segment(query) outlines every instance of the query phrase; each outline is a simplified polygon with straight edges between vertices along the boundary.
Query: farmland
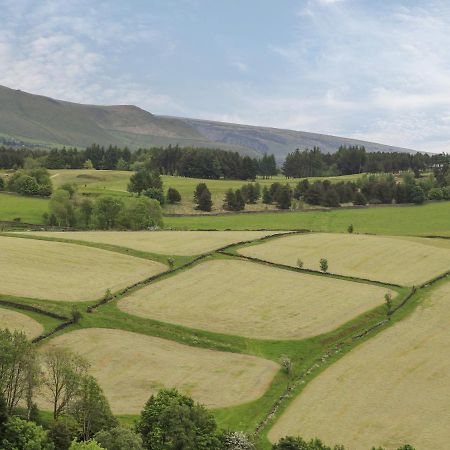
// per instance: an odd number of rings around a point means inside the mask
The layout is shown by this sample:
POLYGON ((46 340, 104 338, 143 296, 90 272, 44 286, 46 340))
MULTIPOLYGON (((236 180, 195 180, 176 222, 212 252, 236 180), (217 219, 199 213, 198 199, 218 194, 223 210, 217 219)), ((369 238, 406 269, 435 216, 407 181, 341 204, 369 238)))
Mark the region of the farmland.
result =
POLYGON ((383 303, 383 296, 388 290, 375 286, 296 273, 248 262, 222 259, 200 264, 178 275, 148 286, 135 292, 119 302, 119 308, 128 313, 200 329, 262 339, 298 339, 317 335, 330 331, 362 313, 383 303))
POLYGON ((101 297, 107 289, 113 291, 160 272, 166 267, 159 263, 111 253, 106 251, 83 246, 56 242, 51 243, 44 241, 0 236, 0 244, 2 255, 0 262, 0 268, 2 275, 0 294, 53 300, 70 301, 80 301, 93 300, 101 297))
POLYGON ((262 244, 249 246, 240 250, 240 254, 296 267, 298 259, 302 260, 306 269, 320 270, 319 261, 323 256, 327 258, 331 272, 339 274, 403 285, 416 285, 424 282, 446 271, 450 265, 450 248, 448 241, 439 239, 411 238, 406 243, 403 238, 384 237, 365 235, 312 233, 299 235, 288 236, 278 239, 274 239, 262 244))
POLYGON ((66 239, 104 244, 116 245, 129 248, 140 251, 166 255, 178 255, 185 256, 196 255, 210 251, 237 242, 257 239, 274 233, 268 232, 248 231, 226 231, 222 232, 182 231, 175 232, 165 231, 150 232, 148 231, 126 232, 116 231, 79 231, 77 232, 29 232, 27 235, 47 237, 58 239, 66 239))
POLYGON ((44 328, 40 323, 24 314, 11 310, 0 308, 0 329, 8 328, 12 331, 13 330, 22 331, 26 334, 28 338, 33 338, 37 336, 43 332, 44 328))
POLYGON ((447 323, 450 286, 448 282, 436 288, 411 316, 367 342, 335 364, 328 370, 315 379, 289 407, 268 435, 274 441, 280 436, 287 434, 300 434, 308 438, 318 435, 324 439, 338 441, 354 449, 368 448, 372 445, 380 445, 390 450, 407 441, 421 450, 443 449, 447 447, 450 433, 447 423, 450 396, 448 390, 450 363, 448 356, 450 349, 450 336, 447 323))
MULTIPOLYGON (((309 213, 271 213, 274 228, 303 228, 275 226, 292 216, 321 218, 350 214, 352 219, 341 219, 343 233, 303 233, 280 237, 276 231, 88 231, 4 233, 0 238, 4 266, 0 301, 13 301, 6 311, 19 314, 14 320, 7 317, 4 322, 21 328, 18 317, 37 321, 40 325, 29 336, 49 331, 70 318, 74 306, 81 312, 81 318, 39 342, 38 348, 66 347, 86 357, 114 411, 125 424, 133 421, 150 395, 163 387, 175 387, 211 408, 221 428, 257 432, 259 447, 269 450, 270 442, 285 433, 301 433, 306 437, 317 435, 327 441, 353 444, 386 445, 389 450, 399 442, 411 441, 402 421, 382 412, 383 433, 376 432, 365 422, 344 440, 332 426, 328 434, 316 424, 333 422, 335 414, 342 416, 342 430, 355 420, 349 403, 342 402, 343 411, 313 409, 315 420, 303 421, 304 401, 313 404, 324 389, 337 406, 341 390, 358 407, 357 391, 345 385, 358 386, 360 374, 380 389, 382 400, 393 388, 408 395, 407 376, 394 378, 391 359, 420 353, 419 366, 402 359, 405 369, 424 377, 431 361, 422 359, 426 353, 436 358, 440 354, 425 343, 428 334, 445 343, 446 328, 432 318, 415 322, 414 317, 436 309, 436 316, 444 317, 445 279, 435 291, 433 286, 421 287, 420 283, 449 270, 450 240, 409 236, 368 236, 356 227, 358 214, 413 213, 417 219, 410 227, 425 227, 425 215, 438 217, 427 228, 444 231, 448 218, 441 215, 448 203, 432 203, 422 207, 380 208, 309 213), (330 274, 318 272, 318 260, 328 258, 330 274), (287 359, 293 364, 288 375, 279 364, 287 359), (413 338, 399 326, 417 330, 417 341, 413 338), (384 296, 389 292, 393 300, 387 313, 384 296), (35 312, 16 310, 14 304, 35 308, 35 312), (114 295, 97 304, 109 287, 114 295), (355 224, 355 234, 345 233, 348 223, 355 224), (298 257, 304 260, 303 270, 296 267, 298 257), (169 255, 174 257, 174 267, 167 266, 169 255), (248 261, 245 255, 268 261, 248 261), (61 319, 50 318, 48 313, 57 313, 61 319), (373 366, 386 371, 381 376, 373 366), (237 244, 225 250, 219 249, 230 244, 237 244), (415 349, 405 348, 410 341, 415 349), (309 428, 297 428, 300 422, 309 428), (426 351, 419 351, 422 342, 426 351)), ((216 221, 232 217, 234 229, 242 222, 266 217, 266 213, 199 218, 216 221)), ((430 386, 447 384, 445 357, 431 377, 430 386)), ((417 395, 422 404, 410 406, 412 410, 438 411, 440 403, 417 395)), ((448 436, 436 428, 435 443, 448 436)), ((376 402, 361 386, 361 397, 376 402)), ((396 227, 395 220, 390 220, 385 230, 396 227)), ((418 378, 415 389, 422 383, 429 379, 418 378)), ((425 440, 422 450, 432 449, 425 440)), ((43 410, 51 407, 41 400, 43 410)))
POLYGON ((149 396, 164 386, 174 387, 211 407, 223 407, 253 400, 261 396, 267 388, 278 369, 277 364, 254 356, 243 355, 200 349, 157 338, 119 330, 91 328, 67 333, 52 340, 48 345, 65 347, 71 349, 84 356, 93 367, 92 372, 100 382, 115 412, 123 414, 139 413, 149 396), (222 386, 219 394, 217 386, 222 386))

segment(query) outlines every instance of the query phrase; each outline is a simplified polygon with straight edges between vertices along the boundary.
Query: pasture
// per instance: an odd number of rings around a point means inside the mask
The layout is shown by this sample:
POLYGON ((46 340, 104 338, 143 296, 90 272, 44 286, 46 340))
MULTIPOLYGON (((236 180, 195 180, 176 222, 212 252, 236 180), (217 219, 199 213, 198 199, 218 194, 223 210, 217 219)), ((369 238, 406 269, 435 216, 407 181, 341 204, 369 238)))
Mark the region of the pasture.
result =
POLYGON ((140 251, 158 254, 188 256, 196 255, 215 250, 216 249, 237 242, 257 239, 275 233, 271 232, 245 231, 198 232, 196 231, 139 231, 135 232, 125 231, 79 231, 75 232, 28 232, 27 235, 39 236, 115 245, 129 248, 140 251))
POLYGON ((8 193, 0 192, 0 221, 13 221, 17 219, 24 223, 42 223, 42 216, 48 209, 49 200, 47 199, 22 196, 8 193))
POLYGON ((230 406, 255 400, 265 392, 279 368, 277 364, 268 360, 248 355, 221 352, 187 346, 164 339, 113 329, 92 328, 69 332, 53 339, 43 347, 58 346, 68 348, 85 357, 91 365, 91 373, 96 377, 110 402, 113 412, 120 414, 138 414, 149 397, 163 387, 176 388, 211 408, 230 406))
POLYGON ((407 442, 421 450, 446 449, 450 438, 450 429, 448 425, 448 406, 450 402, 450 392, 448 388, 450 381, 450 333, 448 325, 448 301, 450 297, 450 282, 437 286, 416 310, 410 316, 366 342, 334 364, 310 383, 299 397, 295 399, 270 431, 269 438, 273 441, 287 434, 299 434, 307 438, 319 436, 325 441, 342 443, 349 449, 367 449, 374 445, 392 450, 407 442))
POLYGON ((303 338, 318 335, 332 330, 366 311, 383 303, 387 289, 369 284, 358 283, 278 269, 255 263, 237 260, 219 259, 201 263, 172 277, 161 280, 136 291, 119 301, 118 305, 121 310, 130 314, 204 330, 253 338, 282 340, 303 338))
POLYGON ((319 262, 321 258, 327 258, 329 265, 329 271, 338 274, 402 285, 418 285, 448 270, 450 266, 450 241, 438 239, 414 238, 402 238, 366 235, 346 234, 310 233, 272 239, 261 244, 253 245, 239 249, 240 254, 296 267, 298 258, 302 260, 306 269, 320 270, 319 262))
POLYGON ((114 291, 156 274, 165 270, 166 266, 156 262, 80 245, 12 237, 0 236, 0 246, 1 250, 0 269, 2 276, 2 281, 0 285, 0 294, 51 300, 72 301, 94 300, 102 297, 107 289, 114 291))
POLYGON ((441 201, 418 206, 387 206, 344 209, 336 209, 328 211, 281 212, 277 213, 231 214, 215 216, 164 217, 165 227, 173 229, 183 229, 198 230, 205 229, 226 230, 256 230, 260 229, 275 230, 295 230, 304 229, 327 232, 346 232, 348 225, 353 224, 356 232, 386 235, 441 235, 450 236, 450 201, 441 201))
POLYGON ((0 308, 0 330, 7 328, 11 331, 20 331, 24 332, 29 339, 33 338, 39 335, 44 331, 44 327, 40 323, 28 316, 22 313, 8 309, 0 308))

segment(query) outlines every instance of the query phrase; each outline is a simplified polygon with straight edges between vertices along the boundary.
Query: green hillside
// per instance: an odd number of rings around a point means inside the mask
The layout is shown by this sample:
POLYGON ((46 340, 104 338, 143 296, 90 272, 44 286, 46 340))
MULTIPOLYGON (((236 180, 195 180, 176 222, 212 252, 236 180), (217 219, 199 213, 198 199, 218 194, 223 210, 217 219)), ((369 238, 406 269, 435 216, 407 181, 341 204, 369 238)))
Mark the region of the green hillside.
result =
POLYGON ((133 105, 119 105, 107 106, 78 104, 27 93, 0 86, 0 143, 39 146, 37 147, 64 146, 85 147, 92 144, 126 146, 132 149, 143 147, 174 145, 200 147, 211 147, 237 151, 254 156, 272 152, 280 162, 290 152, 298 148, 311 148, 318 145, 324 152, 334 152, 342 145, 364 145, 368 151, 399 151, 403 152, 411 150, 328 135, 280 129, 155 115, 133 105))

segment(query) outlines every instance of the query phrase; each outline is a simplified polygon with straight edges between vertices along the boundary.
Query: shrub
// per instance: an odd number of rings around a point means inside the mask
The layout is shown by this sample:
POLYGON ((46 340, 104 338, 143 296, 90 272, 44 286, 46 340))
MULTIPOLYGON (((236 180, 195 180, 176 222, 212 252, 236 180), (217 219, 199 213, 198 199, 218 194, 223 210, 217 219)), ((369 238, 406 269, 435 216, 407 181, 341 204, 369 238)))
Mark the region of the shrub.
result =
POLYGON ((428 199, 433 200, 442 200, 443 198, 443 192, 441 188, 432 188, 428 193, 428 199))
POLYGON ((353 224, 350 224, 347 229, 347 232, 351 234, 354 232, 354 228, 353 224))
POLYGON ((158 201, 162 206, 165 202, 165 199, 163 191, 161 188, 149 188, 143 192, 144 195, 149 198, 158 201))
POLYGON ((328 271, 328 263, 327 259, 323 258, 321 259, 320 260, 320 270, 325 273, 328 271))
POLYGON ((413 203, 418 204, 422 204, 425 200, 425 194, 423 190, 420 186, 416 185, 411 188, 410 197, 410 201, 413 203))
POLYGON ((364 194, 363 193, 358 191, 355 195, 355 198, 353 202, 354 205, 365 205, 367 204, 367 200, 364 194))
POLYGON ((167 199, 168 203, 172 204, 177 203, 181 201, 181 196, 178 190, 175 189, 170 187, 167 192, 167 199))
POLYGON ((297 260, 297 267, 300 269, 302 269, 304 265, 304 263, 299 257, 297 260))
POLYGON ((197 209, 203 211, 207 211, 207 212, 211 211, 212 205, 211 194, 205 183, 199 183, 196 188, 194 195, 194 200, 197 204, 197 209))

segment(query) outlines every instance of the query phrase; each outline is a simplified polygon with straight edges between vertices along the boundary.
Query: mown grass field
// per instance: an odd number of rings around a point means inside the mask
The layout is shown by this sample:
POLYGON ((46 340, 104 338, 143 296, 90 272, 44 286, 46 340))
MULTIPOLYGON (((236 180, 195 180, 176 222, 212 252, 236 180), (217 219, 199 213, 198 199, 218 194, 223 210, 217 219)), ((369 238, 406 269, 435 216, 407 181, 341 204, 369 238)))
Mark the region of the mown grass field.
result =
POLYGON ((43 299, 67 301, 79 301, 94 300, 102 297, 107 289, 114 291, 129 285, 165 270, 166 266, 157 262, 135 258, 85 246, 56 242, 0 236, 0 246, 1 250, 0 269, 2 276, 0 287, 0 294, 43 299))
POLYGON ((269 433, 272 442, 287 434, 299 434, 307 438, 318 436, 330 442, 339 442, 351 449, 367 449, 374 445, 392 450, 407 442, 421 450, 447 449, 450 436, 448 420, 450 357, 450 335, 448 327, 448 315, 450 292, 450 283, 439 285, 411 316, 370 340, 337 362, 308 385, 301 396, 295 399, 269 433))
POLYGON ((217 249, 230 244, 237 242, 257 239, 275 233, 271 232, 247 231, 223 231, 219 232, 185 231, 179 231, 175 232, 167 231, 139 231, 135 232, 123 231, 88 231, 66 232, 40 232, 28 232, 27 235, 64 239, 115 245, 130 248, 134 250, 156 254, 189 256, 196 255, 217 249))
MULTIPOLYGON (((149 281, 121 294, 88 314, 86 308, 94 303, 71 301, 64 297, 59 301, 22 294, 13 298, 15 302, 68 316, 75 305, 83 313, 80 321, 43 340, 39 345, 66 345, 85 354, 92 364, 91 372, 96 376, 123 422, 130 425, 151 393, 162 387, 177 387, 211 407, 221 428, 253 432, 261 424, 257 437, 261 450, 271 449, 266 433, 303 395, 304 389, 342 361, 356 353, 351 350, 394 329, 425 299, 429 288, 413 291, 408 287, 396 288, 392 308, 398 308, 388 322, 383 296, 391 288, 383 283, 351 281, 341 276, 302 273, 292 268, 246 261, 238 255, 240 246, 230 249, 234 256, 216 252, 218 234, 212 232, 177 234, 163 231, 154 234, 166 237, 168 244, 162 244, 157 240, 143 250, 139 235, 121 231, 113 243, 74 241, 69 245, 82 251, 93 250, 108 253, 112 262, 121 256, 133 255, 133 259, 143 263, 166 262, 173 248, 186 249, 186 256, 175 256, 175 270, 163 274, 159 280, 149 281), (286 357, 293 362, 293 370, 289 376, 279 369, 280 359, 286 357), (185 267, 202 248, 209 253, 190 267, 185 267), (136 301, 141 311, 124 311, 122 306, 136 301), (264 422, 281 397, 282 401, 273 416, 264 422)), ((9 237, 21 251, 23 259, 34 243, 45 244, 48 262, 68 257, 62 249, 69 244, 51 240, 67 239, 67 234, 28 233, 26 237, 9 237)), ((60 322, 42 315, 26 312, 27 316, 39 321, 47 331, 60 322)), ((417 245, 417 238, 403 237, 395 240, 401 253, 412 244, 417 245)), ((450 249, 450 241, 431 239, 427 248, 438 250, 450 249)), ((365 372, 378 373, 369 353, 365 360, 365 372)), ((243 248, 256 248, 285 239, 276 236, 259 245, 248 244, 243 248)), ((413 210, 426 212, 432 218, 429 208, 446 203, 434 203, 413 210)), ((385 435, 397 438, 396 429, 386 427, 385 435)), ((95 260, 85 259, 90 272, 97 267, 95 260)), ((443 209, 434 210, 440 224, 447 222, 441 216, 443 209)), ((323 439, 333 443, 340 440, 334 433, 332 439, 319 435, 323 439)), ((23 273, 32 273, 37 268, 24 265, 23 273)), ((128 266, 121 269, 127 275, 135 272, 128 266)), ((439 372, 442 382, 447 384, 446 372, 439 372)), ((408 210, 413 208, 379 208, 379 210, 408 210)), ((384 346, 395 347, 395 336, 384 346)), ((444 326, 435 327, 436 333, 445 333, 444 326)), ((339 235, 357 241, 359 236, 339 235)), ((242 241, 242 234, 236 233, 232 237, 242 241)), ((0 301, 10 299, 0 292, 0 301)), ((429 221, 429 230, 436 224, 429 221)), ((290 213, 272 215, 284 217, 290 213)), ((49 268, 49 274, 58 269, 49 268)), ((260 218, 266 214, 253 214, 260 218)))
POLYGON ((26 334, 28 338, 33 338, 39 335, 44 331, 44 327, 37 321, 26 315, 9 309, 0 308, 0 329, 8 328, 12 331, 22 331, 26 334))
POLYGON ((184 345, 168 340, 120 330, 91 328, 67 333, 52 340, 42 348, 57 346, 68 348, 85 357, 92 366, 92 373, 98 380, 105 392, 115 413, 122 414, 139 414, 149 396, 165 386, 174 387, 210 407, 224 407, 255 400, 265 392, 279 368, 274 362, 248 355, 220 352, 184 345))
POLYGON ((411 238, 406 242, 403 238, 397 238, 368 235, 334 234, 324 233, 307 233, 273 239, 263 243, 242 248, 239 253, 264 260, 296 267, 298 259, 302 260, 306 269, 320 270, 319 262, 321 258, 327 258, 329 265, 329 271, 333 273, 369 279, 402 285, 418 285, 446 271, 450 266, 450 241, 441 239, 411 238))
POLYGON ((390 291, 382 287, 293 272, 266 266, 251 262, 225 259, 220 259, 202 263, 176 276, 165 279, 136 291, 119 302, 119 308, 131 314, 199 329, 221 333, 261 339, 298 339, 314 336, 331 331, 354 317, 383 303, 385 293, 390 291))

